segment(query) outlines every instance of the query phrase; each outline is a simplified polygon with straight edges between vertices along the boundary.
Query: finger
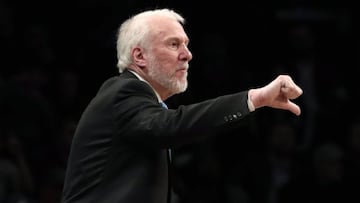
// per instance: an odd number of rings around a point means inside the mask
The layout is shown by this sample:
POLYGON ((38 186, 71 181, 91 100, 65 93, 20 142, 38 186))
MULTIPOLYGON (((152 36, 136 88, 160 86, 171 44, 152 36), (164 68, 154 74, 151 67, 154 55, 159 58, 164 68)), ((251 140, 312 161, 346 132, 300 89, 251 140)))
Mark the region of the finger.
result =
POLYGON ((299 106, 298 105, 294 103, 289 100, 288 100, 284 102, 280 102, 273 106, 275 108, 277 108, 290 111, 291 112, 298 116, 301 114, 301 110, 299 106))
POLYGON ((286 106, 287 110, 291 111, 293 113, 298 116, 301 114, 301 110, 299 106, 296 104, 290 101, 289 101, 286 106))
POLYGON ((285 86, 281 87, 281 91, 286 97, 290 99, 294 99, 298 97, 303 94, 303 92, 301 88, 295 85, 291 86, 285 86))
POLYGON ((298 85, 294 84, 294 89, 295 91, 298 95, 299 96, 303 94, 303 91, 298 85))

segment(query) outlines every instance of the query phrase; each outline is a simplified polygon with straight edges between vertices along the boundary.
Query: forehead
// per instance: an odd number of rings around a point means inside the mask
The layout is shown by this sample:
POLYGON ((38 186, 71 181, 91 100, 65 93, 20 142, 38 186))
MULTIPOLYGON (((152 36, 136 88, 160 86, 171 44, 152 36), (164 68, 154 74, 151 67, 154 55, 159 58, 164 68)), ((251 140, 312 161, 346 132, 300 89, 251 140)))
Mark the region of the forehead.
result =
POLYGON ((188 40, 188 38, 181 23, 176 20, 172 18, 161 16, 154 16, 150 19, 149 19, 151 23, 150 24, 152 32, 154 38, 162 39, 169 38, 180 38, 186 40, 188 40))

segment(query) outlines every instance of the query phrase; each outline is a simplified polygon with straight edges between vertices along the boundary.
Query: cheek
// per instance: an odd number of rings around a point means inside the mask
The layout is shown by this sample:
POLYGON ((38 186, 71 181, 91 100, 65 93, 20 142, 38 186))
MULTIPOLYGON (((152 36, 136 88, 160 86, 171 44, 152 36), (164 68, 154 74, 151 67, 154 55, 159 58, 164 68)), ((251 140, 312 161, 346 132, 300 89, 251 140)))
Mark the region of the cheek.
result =
POLYGON ((176 58, 173 56, 168 56, 164 55, 160 57, 159 58, 158 64, 162 67, 163 70, 167 72, 171 72, 176 70, 177 62, 176 58))
POLYGON ((156 60, 154 61, 162 72, 168 73, 170 75, 176 71, 176 67, 178 66, 178 53, 174 51, 165 50, 161 50, 157 49, 159 50, 154 50, 154 55, 156 60))
POLYGON ((154 56, 158 56, 157 57, 160 63, 161 62, 166 63, 170 63, 176 61, 178 56, 178 53, 175 51, 164 48, 165 49, 162 49, 154 50, 154 56))

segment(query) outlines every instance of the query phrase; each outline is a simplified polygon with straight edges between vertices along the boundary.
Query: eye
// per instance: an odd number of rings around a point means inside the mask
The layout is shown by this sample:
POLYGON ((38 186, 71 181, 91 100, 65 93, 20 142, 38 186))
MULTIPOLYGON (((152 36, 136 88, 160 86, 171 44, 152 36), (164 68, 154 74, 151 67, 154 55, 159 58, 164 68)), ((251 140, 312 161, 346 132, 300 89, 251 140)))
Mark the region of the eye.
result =
POLYGON ((172 49, 177 50, 179 47, 179 42, 174 40, 170 42, 169 43, 169 47, 172 49))

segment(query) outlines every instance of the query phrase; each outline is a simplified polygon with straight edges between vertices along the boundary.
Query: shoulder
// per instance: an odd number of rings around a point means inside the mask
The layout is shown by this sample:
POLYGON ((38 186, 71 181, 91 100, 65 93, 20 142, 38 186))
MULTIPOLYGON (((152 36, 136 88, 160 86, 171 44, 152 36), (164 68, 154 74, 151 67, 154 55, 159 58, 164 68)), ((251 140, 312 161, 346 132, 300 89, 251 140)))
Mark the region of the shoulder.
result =
POLYGON ((122 75, 112 77, 106 80, 101 86, 98 92, 98 95, 106 95, 107 93, 119 95, 129 95, 127 96, 134 95, 141 95, 153 98, 156 98, 156 94, 153 91, 151 87, 147 83, 140 80, 134 76, 134 77, 128 74, 120 74, 122 75))

